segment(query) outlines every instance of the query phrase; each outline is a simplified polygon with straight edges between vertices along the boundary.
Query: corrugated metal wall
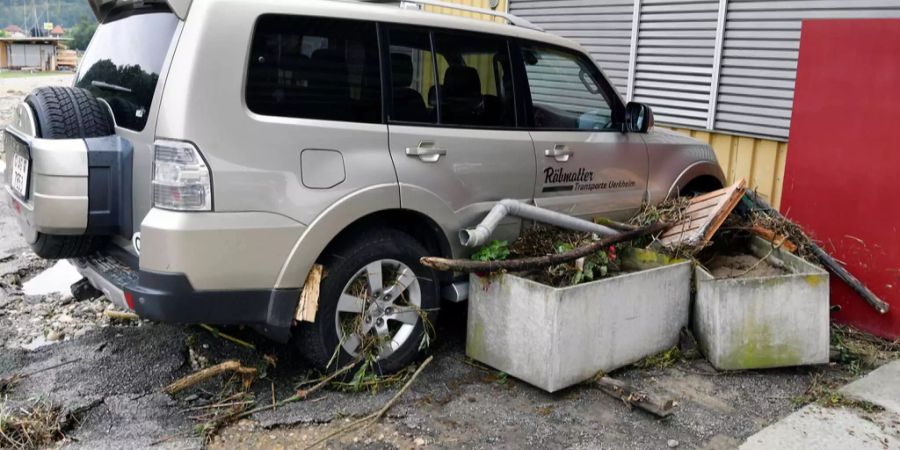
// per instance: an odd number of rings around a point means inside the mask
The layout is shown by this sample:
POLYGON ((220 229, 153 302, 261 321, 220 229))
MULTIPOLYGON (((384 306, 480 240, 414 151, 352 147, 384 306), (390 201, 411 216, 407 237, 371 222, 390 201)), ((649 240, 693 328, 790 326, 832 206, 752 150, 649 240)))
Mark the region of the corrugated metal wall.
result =
POLYGON ((619 92, 623 94, 627 91, 634 4, 634 0, 512 0, 510 12, 535 22, 549 32, 575 40, 587 48, 619 92))
POLYGON ((631 99, 652 105, 658 122, 700 128, 706 128, 709 113, 711 84, 715 52, 718 0, 691 1, 674 4, 669 0, 643 0, 639 6, 639 23, 636 47, 636 63, 631 94, 625 93, 631 99))
POLYGON ((549 31, 578 41, 589 50, 624 96, 653 105, 659 122, 677 126, 720 131, 784 140, 788 138, 801 20, 831 18, 877 18, 900 17, 900 0, 510 0, 510 12, 528 19, 549 31))

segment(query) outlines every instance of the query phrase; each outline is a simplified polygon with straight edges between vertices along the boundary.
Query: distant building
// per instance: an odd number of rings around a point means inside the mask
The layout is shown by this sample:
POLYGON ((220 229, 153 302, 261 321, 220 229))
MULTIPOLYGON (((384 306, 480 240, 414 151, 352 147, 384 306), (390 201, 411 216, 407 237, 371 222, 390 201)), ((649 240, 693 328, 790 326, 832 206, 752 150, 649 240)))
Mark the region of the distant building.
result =
POLYGON ((55 37, 28 37, 18 36, 0 38, 0 69, 30 69, 46 71, 56 70, 60 44, 70 39, 55 37))
POLYGON ((27 37, 27 33, 17 25, 10 25, 3 29, 10 37, 27 37))
POLYGON ((64 30, 62 26, 58 25, 56 25, 49 33, 51 37, 56 37, 58 38, 63 36, 64 34, 64 30))

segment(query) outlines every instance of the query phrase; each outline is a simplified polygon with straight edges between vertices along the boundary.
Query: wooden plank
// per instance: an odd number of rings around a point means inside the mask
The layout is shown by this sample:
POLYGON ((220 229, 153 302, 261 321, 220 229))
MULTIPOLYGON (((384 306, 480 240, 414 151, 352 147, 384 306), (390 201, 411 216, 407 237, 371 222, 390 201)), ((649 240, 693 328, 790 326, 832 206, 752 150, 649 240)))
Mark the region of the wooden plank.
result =
POLYGON ((717 191, 705 194, 694 198, 686 211, 686 216, 660 237, 660 241, 666 246, 684 245, 701 247, 706 245, 741 199, 746 188, 745 179, 741 179, 730 186, 717 191))

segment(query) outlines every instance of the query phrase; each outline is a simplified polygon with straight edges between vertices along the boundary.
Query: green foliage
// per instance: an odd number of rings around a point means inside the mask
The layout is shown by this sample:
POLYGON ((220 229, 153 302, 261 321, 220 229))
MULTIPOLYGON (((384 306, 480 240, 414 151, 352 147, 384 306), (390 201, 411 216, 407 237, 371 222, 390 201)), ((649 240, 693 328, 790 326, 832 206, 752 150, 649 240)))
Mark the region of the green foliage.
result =
MULTIPOLYGON (((616 259, 616 252, 615 247, 611 246, 608 251, 601 251, 585 257, 583 264, 567 264, 558 266, 549 270, 560 272, 553 275, 560 276, 568 275, 564 272, 571 271, 571 278, 568 285, 575 285, 592 281, 604 278, 618 268, 612 264, 616 259)), ((556 253, 563 253, 574 250, 576 248, 575 244, 568 242, 556 242, 555 247, 556 253)))
POLYGON ((82 15, 77 24, 70 29, 67 34, 72 38, 71 45, 72 48, 78 50, 85 50, 87 47, 97 27, 97 23, 94 20, 82 15))
POLYGON ((4 30, 0 30, 0 38, 10 37, 9 36, 9 34, 4 30))
MULTIPOLYGON (((81 16, 94 17, 87 0, 55 0, 49 3, 43 2, 36 2, 36 12, 40 21, 46 21, 69 28, 75 25, 81 16)), ((0 0, 0 29, 14 23, 25 30, 26 26, 23 20, 23 9, 21 0, 0 0)), ((28 16, 29 25, 35 20, 32 11, 29 7, 28 16)))
POLYGON ((504 241, 493 240, 490 244, 484 246, 472 255, 471 259, 478 261, 497 261, 507 259, 510 253, 508 242, 504 241))
POLYGON ((686 358, 677 345, 667 350, 658 354, 647 357, 635 364, 636 367, 643 369, 667 369, 672 367, 686 358))

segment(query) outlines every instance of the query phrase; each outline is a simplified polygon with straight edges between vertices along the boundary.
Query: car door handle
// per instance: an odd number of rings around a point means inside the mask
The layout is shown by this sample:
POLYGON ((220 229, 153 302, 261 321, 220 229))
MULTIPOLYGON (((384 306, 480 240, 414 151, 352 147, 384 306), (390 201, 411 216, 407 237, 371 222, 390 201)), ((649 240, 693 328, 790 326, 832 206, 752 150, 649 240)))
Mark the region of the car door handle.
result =
POLYGON ((447 151, 446 149, 438 147, 435 142, 429 141, 421 141, 416 148, 408 147, 405 151, 407 156, 413 157, 417 157, 424 162, 434 163, 438 161, 442 155, 446 155, 447 151))
POLYGON ((564 162, 568 161, 570 157, 575 153, 566 146, 562 144, 558 144, 551 149, 545 149, 545 157, 553 157, 556 161, 560 162, 564 162))

